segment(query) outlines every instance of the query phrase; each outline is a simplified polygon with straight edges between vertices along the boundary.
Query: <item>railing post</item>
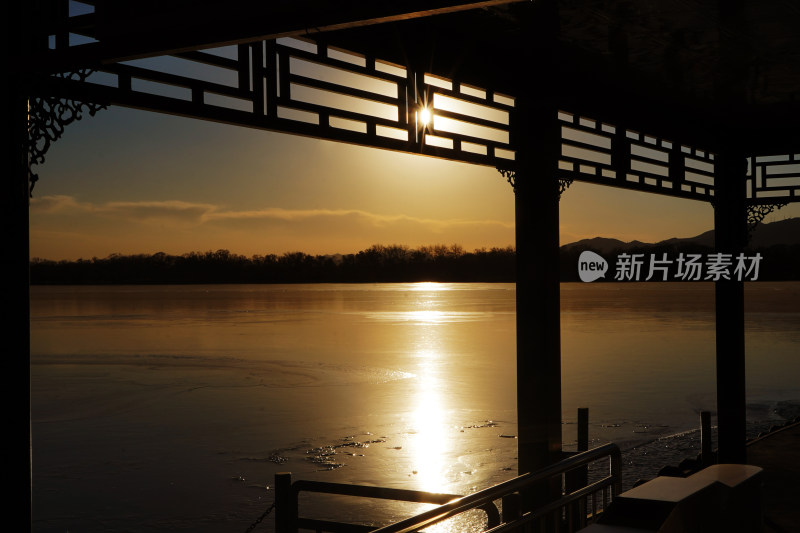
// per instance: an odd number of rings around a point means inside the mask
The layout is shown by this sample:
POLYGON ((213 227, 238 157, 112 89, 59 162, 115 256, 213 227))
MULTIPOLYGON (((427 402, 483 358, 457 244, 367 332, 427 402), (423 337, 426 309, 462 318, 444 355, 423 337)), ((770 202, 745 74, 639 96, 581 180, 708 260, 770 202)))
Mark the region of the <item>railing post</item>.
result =
POLYGON ((579 452, 588 450, 589 436, 588 422, 589 420, 589 409, 584 407, 585 408, 578 408, 578 418, 577 449, 579 452))
MULTIPOLYGON (((577 448, 578 452, 588 451, 589 447, 589 409, 585 407, 583 408, 578 408, 577 448)), ((586 503, 586 499, 582 499, 576 502, 578 509, 578 514, 577 529, 585 527, 587 515, 586 503)), ((588 465, 584 465, 575 471, 575 481, 580 489, 584 487, 588 484, 588 465)))
POLYGON ((618 448, 612 452, 610 456, 610 473, 613 477, 614 481, 611 487, 612 489, 612 499, 620 495, 622 491, 622 467, 621 452, 618 448))
MULTIPOLYGON (((588 482, 588 465, 583 465, 565 473, 565 492, 568 494, 586 486, 588 482)), ((567 527, 571 531, 585 526, 587 516, 586 499, 581 499, 570 505, 568 511, 568 524, 573 524, 577 527, 567 527)), ((588 408, 578 408, 577 447, 578 453, 588 450, 588 408)))
POLYGON ((276 490, 275 505, 275 529, 276 533, 296 533, 297 513, 297 500, 292 491, 291 472, 281 472, 275 474, 275 486, 276 490))
MULTIPOLYGON (((522 508, 521 495, 518 493, 511 493, 502 497, 502 523, 505 524, 518 520, 522 515, 522 508)), ((522 528, 517 529, 511 529, 512 533, 521 532, 522 528)))
MULTIPOLYGON (((588 451, 589 447, 589 409, 584 407, 585 408, 578 408, 577 448, 578 452, 588 451)), ((578 483, 578 487, 581 488, 588 484, 588 465, 585 465, 576 470, 576 482, 578 483)))
POLYGON ((704 467, 714 463, 712 445, 711 422, 711 413, 708 411, 701 411, 701 462, 704 467))

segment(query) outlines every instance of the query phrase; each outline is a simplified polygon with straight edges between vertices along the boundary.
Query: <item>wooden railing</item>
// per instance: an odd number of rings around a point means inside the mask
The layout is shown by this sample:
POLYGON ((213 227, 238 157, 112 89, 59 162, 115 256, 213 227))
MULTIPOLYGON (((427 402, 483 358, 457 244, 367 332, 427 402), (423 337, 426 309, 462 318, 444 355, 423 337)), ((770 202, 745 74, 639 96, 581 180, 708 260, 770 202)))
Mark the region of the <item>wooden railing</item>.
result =
POLYGON ((573 455, 538 471, 522 475, 467 496, 462 496, 389 488, 301 480, 292 483, 290 473, 276 473, 276 510, 275 520, 277 533, 294 533, 300 530, 339 533, 359 533, 371 531, 377 533, 413 533, 477 508, 487 513, 484 531, 494 533, 506 531, 547 531, 570 532, 586 527, 621 491, 621 454, 617 445, 612 443, 573 455), (298 494, 303 491, 423 503, 437 503, 439 506, 396 523, 377 529, 373 526, 360 525, 303 518, 298 513, 298 494), (524 494, 542 485, 561 487, 561 496, 533 507, 527 504, 524 494), (588 482, 577 488, 571 480, 577 472, 584 472, 590 464, 608 459, 608 473, 591 475, 588 482))

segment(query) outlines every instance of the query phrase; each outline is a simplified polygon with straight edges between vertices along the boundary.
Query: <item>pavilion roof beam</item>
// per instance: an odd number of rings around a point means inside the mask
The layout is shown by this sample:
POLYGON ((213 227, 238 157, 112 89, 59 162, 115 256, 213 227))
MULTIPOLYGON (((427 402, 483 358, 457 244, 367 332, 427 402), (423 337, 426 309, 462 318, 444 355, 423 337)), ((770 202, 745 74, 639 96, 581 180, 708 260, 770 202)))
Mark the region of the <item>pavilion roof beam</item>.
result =
POLYGON ((320 0, 307 0, 288 2, 265 2, 254 0, 230 0, 224 3, 217 0, 203 0, 164 2, 149 0, 142 2, 115 0, 85 0, 81 2, 95 7, 95 14, 72 17, 75 23, 62 19, 44 21, 49 33, 67 30, 96 39, 97 42, 56 50, 45 51, 32 59, 40 70, 44 64, 47 70, 54 71, 93 67, 102 64, 284 37, 312 35, 324 32, 425 17, 524 1, 529 0, 407 0, 403 2, 375 2, 371 0, 352 0, 335 4, 320 0))
MULTIPOLYGON (((520 97, 540 83, 558 86, 559 103, 566 111, 648 132, 711 150, 719 150, 720 132, 737 131, 750 152, 794 152, 800 144, 800 110, 793 57, 800 52, 797 39, 782 26, 775 28, 776 23, 793 19, 796 10, 774 12, 756 3, 757 28, 747 31, 725 21, 718 22, 719 15, 704 2, 680 1, 666 22, 651 16, 646 23, 611 9, 577 9, 585 3, 565 1, 569 30, 562 30, 554 63, 545 71, 539 61, 540 49, 523 60, 521 53, 531 35, 525 24, 530 19, 529 4, 515 4, 479 11, 467 11, 451 16, 452 24, 442 27, 433 19, 408 20, 381 27, 365 27, 325 34, 326 43, 358 50, 360 42, 370 42, 373 54, 398 63, 411 52, 429 57, 436 73, 447 77, 467 79, 472 83, 520 97), (719 46, 756 49, 764 65, 733 69, 735 75, 749 77, 736 83, 746 83, 750 98, 736 102, 733 108, 714 94, 715 75, 730 66, 718 64, 719 46), (621 51, 608 42, 613 28, 600 28, 602 21, 607 26, 618 25, 620 32, 629 34, 621 51), (673 36, 685 33, 695 36, 699 44, 688 38, 685 42, 673 36), (713 26, 704 16, 713 11, 713 26), (403 36, 417 35, 412 44, 403 36), (655 41, 657 53, 647 52, 655 41), (678 48, 672 57, 665 48, 678 48), (470 37, 480 31, 481 40, 470 37)), ((674 4, 667 0, 656 4, 666 9, 674 4)))

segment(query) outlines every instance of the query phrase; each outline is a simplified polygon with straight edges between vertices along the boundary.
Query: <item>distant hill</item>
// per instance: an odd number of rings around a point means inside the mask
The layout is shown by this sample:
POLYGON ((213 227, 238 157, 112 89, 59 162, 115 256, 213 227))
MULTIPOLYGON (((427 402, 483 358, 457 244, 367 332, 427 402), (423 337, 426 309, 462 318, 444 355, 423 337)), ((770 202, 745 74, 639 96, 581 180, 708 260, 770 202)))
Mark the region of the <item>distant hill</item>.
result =
MULTIPOLYGON (((590 249, 599 253, 610 253, 614 251, 626 251, 658 246, 678 246, 686 244, 710 247, 714 247, 715 230, 710 230, 693 237, 683 238, 672 238, 654 243, 644 243, 636 240, 627 242, 612 238, 596 237, 562 245, 561 249, 565 251, 590 249)), ((752 249, 765 248, 777 245, 800 245, 800 218, 796 217, 770 223, 762 223, 757 226, 753 233, 748 247, 752 249)))
POLYGON ((760 224, 756 227, 751 240, 750 247, 755 248, 766 247, 778 245, 796 245, 800 244, 800 218, 793 218, 765 224, 760 224))
MULTIPOLYGON (((632 253, 645 254, 647 258, 652 254, 667 254, 667 258, 674 259, 680 254, 700 254, 704 257, 714 252, 715 231, 711 230, 695 236, 686 238, 671 238, 655 243, 644 243, 636 240, 627 242, 612 238, 598 237, 582 240, 561 246, 560 269, 562 281, 578 281, 577 267, 580 254, 587 249, 602 255, 611 263, 615 262, 614 255, 622 253, 632 253)), ((752 233, 748 247, 748 256, 761 253, 759 280, 800 280, 800 218, 796 217, 775 222, 759 224, 752 233)))
POLYGON ((595 237, 590 239, 585 239, 560 246, 562 251, 585 250, 591 250, 603 254, 608 254, 615 251, 627 251, 636 248, 651 246, 653 245, 634 240, 635 241, 625 242, 618 239, 599 237, 595 237))

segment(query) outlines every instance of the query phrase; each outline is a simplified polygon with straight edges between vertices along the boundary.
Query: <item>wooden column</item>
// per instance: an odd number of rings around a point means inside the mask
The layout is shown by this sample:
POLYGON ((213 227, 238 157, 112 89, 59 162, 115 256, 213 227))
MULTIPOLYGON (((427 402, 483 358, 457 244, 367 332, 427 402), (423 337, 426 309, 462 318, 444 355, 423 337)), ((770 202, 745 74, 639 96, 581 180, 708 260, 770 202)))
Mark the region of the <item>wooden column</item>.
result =
MULTIPOLYGON (((537 470, 562 459, 559 252, 559 185, 556 172, 561 149, 561 138, 557 112, 559 63, 557 57, 559 26, 558 2, 554 0, 539 0, 527 11, 526 34, 530 36, 529 47, 520 51, 517 111, 510 127, 517 154, 517 164, 515 178, 517 366, 518 469, 520 474, 537 470)), ((558 486, 541 486, 523 495, 523 508, 557 497, 562 487, 558 486)))
POLYGON ((21 420, 26 416, 26 421, 18 432, 27 434, 27 472, 29 517, 32 503, 32 431, 30 413, 30 322, 29 276, 29 207, 26 140, 27 136, 27 100, 19 97, 19 93, 8 102, 12 116, 6 126, 13 131, 6 139, 10 149, 5 160, 9 163, 9 171, 3 182, 3 215, 9 254, 4 259, 8 283, 5 301, 6 308, 5 319, 7 330, 6 345, 12 349, 11 356, 16 362, 9 365, 9 376, 14 375, 13 379, 24 384, 23 396, 15 399, 15 408, 26 414, 14 419, 21 420), (22 368, 17 371, 10 370, 18 365, 22 368))
MULTIPOLYGON (((548 106, 523 113, 529 127, 524 150, 519 154, 520 164, 515 179, 516 241, 517 396, 518 440, 518 470, 520 474, 537 470, 560 459, 562 450, 561 407, 559 247, 559 204, 558 183, 555 172, 560 141, 555 109, 548 106)), ((557 497, 561 487, 543 485, 524 494, 523 506, 527 508, 557 497)))
MULTIPOLYGON (((717 252, 731 254, 733 261, 747 244, 746 176, 747 167, 743 142, 749 132, 737 130, 737 114, 748 101, 750 58, 755 54, 748 39, 728 39, 729 34, 746 35, 752 32, 751 21, 741 0, 719 3, 717 20, 719 57, 714 77, 714 96, 718 106, 728 111, 717 117, 717 134, 720 148, 715 161, 715 180, 714 220, 717 252)), ((746 463, 745 429, 746 419, 744 313, 744 282, 732 280, 715 281, 717 406, 718 416, 718 463, 746 463)))
MULTIPOLYGON (((745 334, 744 329, 744 284, 731 276, 730 280, 721 279, 715 282, 716 329, 716 363, 719 463, 746 463, 746 451, 745 334)), ((718 253, 730 254, 733 264, 746 245, 747 237, 746 188, 745 182, 746 162, 742 152, 732 145, 726 151, 718 155, 716 161, 714 216, 715 232, 715 248, 718 253)))
MULTIPOLYGON (((5 166, 2 175, 2 212, 6 252, 2 256, 8 282, 4 292, 4 322, 7 332, 4 344, 11 349, 6 373, 15 382, 24 383, 22 393, 14 392, 14 410, 19 411, 8 428, 9 440, 14 450, 19 450, 19 462, 15 461, 25 471, 19 473, 27 487, 27 514, 31 516, 31 469, 30 379, 29 278, 29 242, 27 122, 27 90, 25 68, 21 63, 22 52, 29 45, 30 33, 25 29, 29 20, 31 6, 26 2, 12 2, 6 5, 6 31, 9 36, 5 50, 8 79, 6 83, 8 91, 3 103, 2 122, 4 130, 5 156, 5 166), (22 441, 23 432, 27 438, 22 441), (22 461, 23 453, 26 460, 22 461)), ((17 457, 13 450, 10 457, 17 457)), ((18 512, 25 512, 21 507, 18 512)))
POLYGON ((560 459, 562 447, 561 423, 560 306, 559 270, 559 191, 556 171, 560 147, 560 131, 555 107, 538 105, 524 110, 524 149, 519 152, 519 167, 515 177, 516 243, 517 389, 519 473, 534 471, 560 459))

